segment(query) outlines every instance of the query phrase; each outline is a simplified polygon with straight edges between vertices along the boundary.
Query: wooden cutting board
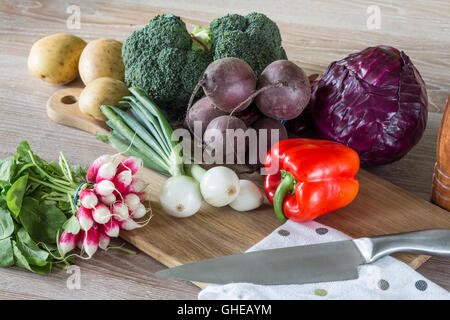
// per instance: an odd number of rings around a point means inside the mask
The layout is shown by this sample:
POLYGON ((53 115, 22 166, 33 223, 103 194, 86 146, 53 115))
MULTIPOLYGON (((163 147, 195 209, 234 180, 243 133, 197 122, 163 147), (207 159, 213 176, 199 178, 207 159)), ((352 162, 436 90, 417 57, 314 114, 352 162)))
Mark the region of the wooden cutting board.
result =
MULTIPOLYGON (((139 175, 151 185, 153 218, 148 225, 143 228, 129 232, 121 232, 121 237, 168 267, 172 267, 187 263, 230 254, 242 253, 268 235, 280 225, 271 206, 268 202, 255 211, 249 212, 237 212, 228 207, 224 208, 215 208, 205 203, 197 214, 188 218, 178 219, 164 213, 157 199, 163 184, 167 178, 145 167, 139 175)), ((356 198, 349 206, 320 217, 316 221, 339 230, 354 238, 433 228, 450 228, 450 213, 430 203, 412 195, 398 187, 362 169, 357 176, 360 183, 360 191, 356 198)), ((48 116, 56 122, 93 133, 107 130, 105 124, 83 114, 79 111, 77 101, 82 88, 66 88, 58 91, 48 99, 47 108, 48 116)), ((393 255, 416 269, 430 257, 402 253, 393 255)), ((262 187, 264 178, 258 173, 243 176, 252 180, 262 187)))

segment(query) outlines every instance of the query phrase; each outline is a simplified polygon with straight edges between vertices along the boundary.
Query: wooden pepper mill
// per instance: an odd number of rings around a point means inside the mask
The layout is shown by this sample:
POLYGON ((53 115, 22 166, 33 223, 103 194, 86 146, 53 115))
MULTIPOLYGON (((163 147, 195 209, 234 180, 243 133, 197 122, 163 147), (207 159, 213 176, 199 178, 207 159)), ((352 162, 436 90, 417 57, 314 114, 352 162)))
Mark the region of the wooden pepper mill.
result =
POLYGON ((431 201, 441 207, 449 211, 450 211, 450 95, 443 116, 439 132, 437 144, 437 160, 435 165, 435 169, 433 177, 432 190, 432 196, 431 201))

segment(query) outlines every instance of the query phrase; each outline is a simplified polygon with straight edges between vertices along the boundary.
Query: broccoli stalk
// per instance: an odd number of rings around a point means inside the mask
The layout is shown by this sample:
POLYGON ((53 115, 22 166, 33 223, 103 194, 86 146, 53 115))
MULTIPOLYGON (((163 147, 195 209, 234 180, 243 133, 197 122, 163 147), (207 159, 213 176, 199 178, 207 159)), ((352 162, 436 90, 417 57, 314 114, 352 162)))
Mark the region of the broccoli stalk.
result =
POLYGON ((196 26, 192 31, 191 36, 194 41, 193 40, 192 46, 192 50, 199 51, 203 51, 210 52, 212 44, 212 36, 211 32, 210 27, 196 26))

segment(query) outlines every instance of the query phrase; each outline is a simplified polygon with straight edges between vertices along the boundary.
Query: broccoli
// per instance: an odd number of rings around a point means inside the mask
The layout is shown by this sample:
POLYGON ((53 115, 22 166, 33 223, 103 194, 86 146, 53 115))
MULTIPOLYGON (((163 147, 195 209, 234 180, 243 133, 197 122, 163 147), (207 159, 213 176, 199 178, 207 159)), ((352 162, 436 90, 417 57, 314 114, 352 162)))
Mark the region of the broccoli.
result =
POLYGON ((160 106, 171 121, 176 121, 182 119, 189 98, 197 82, 212 59, 211 53, 194 46, 192 38, 187 30, 184 22, 178 17, 171 14, 157 16, 141 29, 133 32, 125 41, 122 48, 122 54, 125 66, 125 81, 128 86, 134 86, 143 90, 160 106))
POLYGON ((281 46, 281 36, 277 25, 265 15, 260 13, 251 13, 246 16, 242 16, 237 14, 229 14, 223 17, 215 19, 210 25, 213 41, 212 51, 214 60, 227 57, 236 57, 245 60, 252 67, 257 78, 267 65, 276 60, 287 59, 286 53, 281 46))
MULTIPOLYGON (((187 31, 185 23, 178 17, 171 14, 159 15, 150 20, 148 24, 141 29, 133 32, 125 41, 122 48, 122 54, 125 66, 125 81, 128 86, 138 87, 148 95, 159 105, 170 121, 180 120, 184 115, 191 93, 207 67, 214 60, 229 57, 236 57, 244 60, 252 67, 257 78, 266 66, 275 60, 286 59, 286 54, 281 45, 281 36, 277 25, 263 14, 251 13, 246 16, 231 14, 214 20, 209 27, 195 27, 191 34, 187 31)), ((200 98, 202 94, 200 90, 195 98, 200 98)))

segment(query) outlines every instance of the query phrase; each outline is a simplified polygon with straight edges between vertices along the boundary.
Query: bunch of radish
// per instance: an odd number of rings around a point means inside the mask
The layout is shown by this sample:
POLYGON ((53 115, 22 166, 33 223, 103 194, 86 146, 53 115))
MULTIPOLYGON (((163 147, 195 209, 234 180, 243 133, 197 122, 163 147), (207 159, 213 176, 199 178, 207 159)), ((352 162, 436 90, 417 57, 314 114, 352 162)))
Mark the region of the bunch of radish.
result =
POLYGON ((134 176, 143 165, 142 159, 130 156, 120 160, 117 155, 103 155, 92 162, 88 169, 86 178, 87 182, 79 193, 78 211, 76 216, 80 226, 80 231, 76 234, 63 231, 59 241, 60 252, 63 257, 69 252, 78 247, 90 257, 100 248, 105 250, 109 247, 111 237, 118 237, 120 230, 132 230, 146 225, 135 220, 144 217, 148 211, 144 204, 148 200, 147 184, 134 176))

